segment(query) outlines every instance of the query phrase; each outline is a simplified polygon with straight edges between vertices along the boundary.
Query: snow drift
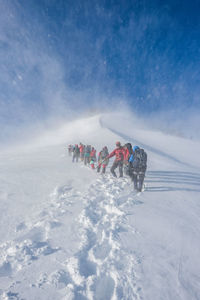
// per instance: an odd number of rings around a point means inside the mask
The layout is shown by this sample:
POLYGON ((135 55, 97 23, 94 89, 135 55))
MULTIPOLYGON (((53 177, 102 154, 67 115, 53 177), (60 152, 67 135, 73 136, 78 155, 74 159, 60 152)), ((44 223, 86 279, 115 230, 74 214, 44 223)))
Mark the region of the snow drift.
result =
POLYGON ((140 126, 129 117, 122 114, 106 114, 78 120, 69 123, 54 131, 45 132, 27 146, 1 152, 0 157, 1 176, 0 181, 0 208, 0 295, 2 299, 24 299, 28 300, 39 299, 101 299, 105 300, 110 299, 200 299, 200 279, 198 262, 200 254, 200 244, 199 240, 200 230, 200 161, 199 157, 200 143, 183 138, 169 135, 140 126), (67 154, 67 145, 81 142, 94 145, 99 150, 106 144, 111 152, 117 140, 139 145, 148 152, 148 171, 145 180, 145 191, 139 195, 135 193, 128 177, 114 179, 109 173, 109 167, 104 177, 79 163, 73 165, 67 154))

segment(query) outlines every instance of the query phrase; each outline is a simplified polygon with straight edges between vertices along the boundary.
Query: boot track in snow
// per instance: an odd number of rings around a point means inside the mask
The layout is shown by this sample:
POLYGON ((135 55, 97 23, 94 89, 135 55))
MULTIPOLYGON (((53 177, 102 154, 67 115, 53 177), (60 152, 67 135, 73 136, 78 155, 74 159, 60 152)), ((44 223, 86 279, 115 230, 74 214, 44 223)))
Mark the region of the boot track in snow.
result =
POLYGON ((119 180, 107 175, 90 186, 89 191, 84 194, 83 199, 85 206, 79 217, 80 228, 82 232, 82 238, 80 248, 76 255, 66 261, 66 266, 72 279, 71 291, 74 293, 75 299, 79 299, 80 295, 87 297, 82 299, 113 299, 141 299, 141 290, 138 284, 139 280, 135 271, 134 271, 137 260, 132 253, 129 253, 120 243, 120 232, 126 231, 127 229, 132 230, 132 234, 137 234, 133 228, 127 228, 126 221, 126 214, 123 208, 133 202, 133 195, 131 198, 132 188, 129 192, 129 197, 127 201, 127 190, 130 186, 127 179, 121 179, 119 180))

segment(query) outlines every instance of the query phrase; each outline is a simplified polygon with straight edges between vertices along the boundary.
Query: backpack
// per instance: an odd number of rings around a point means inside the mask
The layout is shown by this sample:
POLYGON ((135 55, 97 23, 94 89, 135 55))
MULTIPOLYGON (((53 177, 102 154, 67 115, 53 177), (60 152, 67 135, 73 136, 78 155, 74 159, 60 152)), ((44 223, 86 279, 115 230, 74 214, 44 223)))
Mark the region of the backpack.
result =
POLYGON ((107 149, 103 149, 101 152, 101 158, 103 159, 107 157, 108 155, 109 154, 107 149))
POLYGON ((126 146, 130 155, 133 153, 132 147, 131 143, 127 143, 126 146))
POLYGON ((91 150, 91 146, 89 145, 87 145, 85 149, 85 153, 89 154, 88 153, 90 154, 91 150))
POLYGON ((79 148, 77 147, 79 146, 75 146, 74 152, 77 154, 81 153, 80 152, 79 148))
POLYGON ((138 148, 139 149, 136 149, 133 155, 133 159, 134 157, 132 164, 133 168, 140 170, 145 170, 147 166, 147 156, 146 152, 142 149, 138 148))

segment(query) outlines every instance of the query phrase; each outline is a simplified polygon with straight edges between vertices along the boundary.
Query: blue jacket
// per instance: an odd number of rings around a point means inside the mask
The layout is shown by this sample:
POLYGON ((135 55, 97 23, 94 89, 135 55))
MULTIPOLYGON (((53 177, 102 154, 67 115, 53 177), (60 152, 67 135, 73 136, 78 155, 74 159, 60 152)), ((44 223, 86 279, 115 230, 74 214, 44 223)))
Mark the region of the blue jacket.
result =
MULTIPOLYGON (((134 154, 131 154, 130 159, 129 157, 129 162, 133 162, 134 160, 134 154)), ((140 149, 139 148, 138 146, 134 146, 133 148, 133 152, 135 152, 136 149, 140 149)))

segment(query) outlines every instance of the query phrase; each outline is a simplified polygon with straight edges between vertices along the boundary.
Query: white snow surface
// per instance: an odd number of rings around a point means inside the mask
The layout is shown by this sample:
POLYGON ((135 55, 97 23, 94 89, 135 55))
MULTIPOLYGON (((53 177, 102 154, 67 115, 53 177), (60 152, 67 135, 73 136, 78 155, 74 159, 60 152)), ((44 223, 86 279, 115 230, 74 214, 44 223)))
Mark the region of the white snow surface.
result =
POLYGON ((0 299, 35 300, 90 300, 144 299, 149 300, 200 299, 200 143, 155 131, 142 127, 138 127, 136 122, 122 113, 100 115, 74 121, 56 130, 43 133, 40 137, 26 147, 16 147, 0 153, 0 299), (93 144, 98 151, 107 144, 110 152, 114 149, 117 139, 123 143, 128 142, 143 147, 148 155, 148 169, 145 179, 145 190, 140 193, 135 193, 130 179, 126 176, 122 178, 113 178, 109 170, 112 163, 112 158, 104 176, 80 163, 73 163, 67 152, 67 145, 76 143, 93 144))

